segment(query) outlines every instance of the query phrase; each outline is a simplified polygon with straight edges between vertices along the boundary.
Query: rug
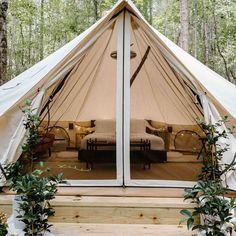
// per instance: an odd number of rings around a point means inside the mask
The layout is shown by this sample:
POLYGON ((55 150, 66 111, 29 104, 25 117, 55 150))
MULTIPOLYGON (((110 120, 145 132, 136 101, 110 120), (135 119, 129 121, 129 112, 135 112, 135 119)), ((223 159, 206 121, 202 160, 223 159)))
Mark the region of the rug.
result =
POLYGON ((195 154, 185 154, 178 152, 174 152, 172 151, 167 153, 167 162, 197 162, 197 163, 202 161, 199 159, 197 159, 197 155, 195 154))

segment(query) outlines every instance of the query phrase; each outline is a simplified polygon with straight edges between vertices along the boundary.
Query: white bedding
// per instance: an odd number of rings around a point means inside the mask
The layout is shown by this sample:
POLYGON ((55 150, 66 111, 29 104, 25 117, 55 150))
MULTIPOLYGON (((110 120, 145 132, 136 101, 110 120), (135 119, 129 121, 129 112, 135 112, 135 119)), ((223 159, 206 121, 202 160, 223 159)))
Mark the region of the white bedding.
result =
MULTIPOLYGON (((150 149, 153 150, 164 150, 165 148, 164 142, 162 138, 154 135, 149 134, 145 132, 146 133, 132 133, 130 134, 130 138, 131 142, 137 142, 141 140, 149 140, 151 145, 150 149)), ((115 134, 113 133, 100 133, 95 132, 86 136, 85 136, 81 142, 80 149, 82 149, 86 150, 87 148, 87 140, 92 140, 103 141, 109 143, 115 143, 116 139, 115 134)), ((101 149, 111 149, 108 147, 101 147, 101 149)))

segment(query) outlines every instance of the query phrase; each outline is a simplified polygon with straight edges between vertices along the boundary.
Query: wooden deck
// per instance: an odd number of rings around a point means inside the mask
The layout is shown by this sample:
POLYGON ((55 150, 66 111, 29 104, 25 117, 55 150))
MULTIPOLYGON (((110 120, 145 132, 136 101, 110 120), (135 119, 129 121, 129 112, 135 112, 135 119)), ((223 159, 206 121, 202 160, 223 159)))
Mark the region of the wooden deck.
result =
MULTIPOLYGON (((158 191, 153 189, 136 189, 134 188, 127 190, 120 188, 84 188, 78 192, 78 188, 60 188, 58 196, 52 201, 52 205, 56 211, 55 216, 50 218, 50 222, 53 224, 52 233, 58 236, 63 235, 78 236, 76 235, 113 236, 119 235, 128 236, 156 235, 175 236, 188 236, 193 235, 193 232, 187 230, 185 225, 178 226, 179 222, 182 217, 179 212, 182 209, 190 209, 194 206, 188 202, 184 202, 181 196, 183 190, 177 189, 162 189, 158 191), (169 194, 173 197, 159 197, 168 195, 169 194), (71 195, 77 191, 77 195, 71 195), (133 196, 139 192, 139 196, 133 196), (95 194, 101 196, 91 196, 95 194), (64 195, 67 191, 68 195, 64 195), (102 191, 106 189, 106 192, 102 191), (114 196, 108 196, 112 194, 114 196)), ((0 194, 0 209, 10 216, 12 209, 12 200, 14 196, 10 191, 9 194, 0 194)))
MULTIPOLYGON (((184 190, 177 188, 116 188, 64 187, 60 187, 56 198, 51 202, 56 212, 54 217, 50 218, 50 222, 53 224, 52 233, 57 236, 65 235, 75 236, 79 235, 92 236, 142 236, 147 235, 154 236, 191 236, 196 235, 196 232, 188 231, 185 224, 179 226, 179 222, 182 217, 180 213, 180 209, 193 209, 194 205, 189 202, 183 200, 183 196, 184 190)), ((0 194, 0 209, 10 216, 12 209, 12 199, 15 195, 7 190, 0 194)))
MULTIPOLYGON (((100 196, 72 196, 58 195, 51 203, 57 213, 49 220, 54 223, 77 223, 100 224, 104 223, 109 224, 142 224, 171 225, 178 225, 180 220, 182 217, 179 213, 181 209, 191 209, 195 206, 188 202, 184 202, 183 198, 177 197, 168 198, 166 197, 148 197, 100 196)), ((12 211, 12 200, 15 195, 0 194, 0 207, 9 217, 12 211)))

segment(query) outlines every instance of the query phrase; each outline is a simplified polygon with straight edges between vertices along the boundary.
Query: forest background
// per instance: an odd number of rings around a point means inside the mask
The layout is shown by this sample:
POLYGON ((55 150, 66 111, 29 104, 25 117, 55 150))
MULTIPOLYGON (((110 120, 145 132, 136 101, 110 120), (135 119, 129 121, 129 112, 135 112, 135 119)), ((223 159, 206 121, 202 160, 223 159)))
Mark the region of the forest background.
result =
MULTIPOLYGON (((65 44, 81 33, 96 21, 118 1, 115 0, 0 0, 0 85, 16 76, 65 44)), ((231 82, 236 83, 236 0, 132 0, 151 25, 202 62, 231 82)))

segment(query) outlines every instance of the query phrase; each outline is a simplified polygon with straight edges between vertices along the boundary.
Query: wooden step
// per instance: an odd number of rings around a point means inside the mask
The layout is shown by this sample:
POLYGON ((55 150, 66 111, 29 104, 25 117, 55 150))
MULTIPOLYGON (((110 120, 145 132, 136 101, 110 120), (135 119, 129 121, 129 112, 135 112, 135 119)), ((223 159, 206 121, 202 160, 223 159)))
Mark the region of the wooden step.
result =
POLYGON ((184 189, 180 188, 154 188, 128 187, 122 188, 124 187, 59 187, 58 191, 58 195, 62 195, 83 196, 109 196, 136 197, 157 197, 178 198, 178 197, 182 198, 184 194, 184 189))
POLYGON ((182 209, 193 208, 193 205, 187 202, 183 202, 183 199, 179 198, 148 198, 126 197, 67 197, 59 196, 51 203, 55 208, 56 212, 55 216, 51 220, 52 222, 85 223, 102 223, 137 224, 178 224, 181 218, 179 211, 182 209))
MULTIPOLYGON (((106 197, 80 196, 82 197, 74 196, 58 196, 51 202, 55 210, 55 216, 49 219, 51 222, 64 223, 95 223, 118 224, 154 224, 173 225, 177 225, 182 217, 179 213, 181 209, 191 209, 195 206, 188 202, 184 202, 182 198, 165 198, 143 197, 106 197)), ((11 206, 13 195, 0 195, 0 208, 8 215, 10 215, 12 211, 11 206)))
MULTIPOLYGON (((129 187, 73 187, 68 186, 64 187, 58 187, 58 190, 57 195, 68 196, 107 196, 112 197, 110 196, 116 197, 114 196, 131 197, 156 197, 179 198, 183 198, 184 193, 184 189, 182 188, 161 188, 129 187)), ((14 192, 10 191, 6 186, 3 190, 7 195, 10 194, 14 194, 14 192)))
MULTIPOLYGON (((63 187, 58 187, 58 191, 57 195, 66 196, 107 196, 112 197, 110 196, 116 197, 114 196, 131 197, 146 197, 177 198, 183 198, 185 192, 183 188, 163 188, 157 187, 159 188, 131 187, 92 187, 63 187)), ((236 198, 236 191, 232 191, 227 193, 227 196, 236 198)), ((7 188, 3 189, 6 195, 15 194, 7 188)))
POLYGON ((110 236, 147 236, 145 235, 152 236, 164 236, 162 235, 169 236, 192 236, 196 235, 196 232, 190 231, 187 230, 186 226, 172 225, 146 225, 139 224, 141 225, 131 224, 94 224, 78 223, 80 224, 72 223, 54 223, 52 230, 53 235, 62 236, 68 235, 73 236, 81 235, 79 236, 105 236, 103 235, 110 236))

